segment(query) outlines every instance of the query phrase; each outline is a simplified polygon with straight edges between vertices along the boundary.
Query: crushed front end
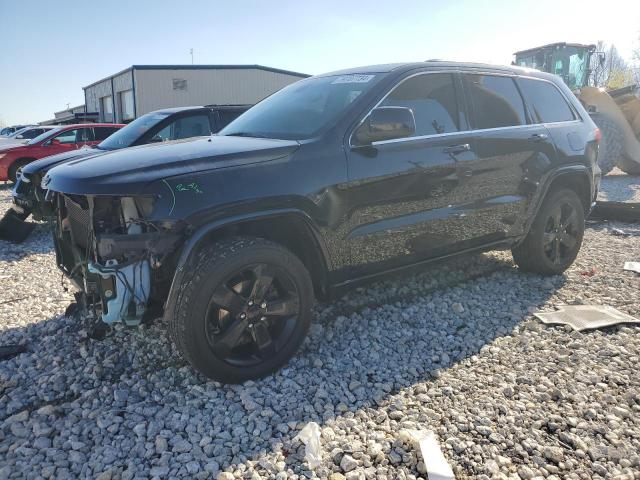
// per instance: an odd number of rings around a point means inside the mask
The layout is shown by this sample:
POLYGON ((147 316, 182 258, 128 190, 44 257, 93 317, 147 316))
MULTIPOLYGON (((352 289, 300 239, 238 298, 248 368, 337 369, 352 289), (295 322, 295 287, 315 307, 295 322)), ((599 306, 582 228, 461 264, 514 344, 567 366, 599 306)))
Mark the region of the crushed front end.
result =
POLYGON ((155 222, 144 219, 153 209, 154 197, 142 196, 75 195, 49 192, 48 196, 55 206, 54 241, 58 266, 72 281, 80 291, 79 303, 85 314, 108 324, 123 322, 127 325, 135 326, 159 313, 175 268, 175 253, 183 238, 184 228, 180 222, 155 222))

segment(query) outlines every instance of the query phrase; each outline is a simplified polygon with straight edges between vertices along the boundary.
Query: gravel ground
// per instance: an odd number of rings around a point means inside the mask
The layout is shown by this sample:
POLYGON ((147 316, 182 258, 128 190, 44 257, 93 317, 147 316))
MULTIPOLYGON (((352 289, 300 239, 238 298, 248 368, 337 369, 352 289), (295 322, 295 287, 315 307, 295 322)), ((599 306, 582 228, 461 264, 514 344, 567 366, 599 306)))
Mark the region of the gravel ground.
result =
MULTIPOLYGON (((87 338, 83 327, 62 315, 71 295, 65 291, 46 229, 40 226, 25 244, 16 246, 0 242, 0 344, 25 342, 29 352, 0 363, 0 478, 219 478, 258 478, 403 479, 426 478, 425 467, 412 447, 404 443, 399 432, 405 428, 434 430, 457 478, 593 478, 640 479, 640 328, 621 326, 581 334, 540 324, 530 313, 536 309, 550 310, 561 304, 587 303, 608 304, 634 316, 640 316, 640 275, 621 271, 624 260, 640 260, 640 225, 590 223, 578 261, 564 276, 547 278, 519 273, 507 252, 480 255, 358 290, 333 303, 317 305, 310 338, 288 366, 268 378, 238 386, 223 386, 198 376, 175 354, 162 325, 116 330, 100 343, 87 338), (319 423, 322 433, 323 465, 311 471, 304 459, 304 447, 293 437, 309 420, 319 423)), ((8 207, 9 189, 0 185, 0 215, 8 207)))
POLYGON ((601 184, 601 188, 598 196, 598 200, 603 201, 610 201, 630 203, 640 203, 640 176, 632 176, 628 175, 617 168, 616 168, 603 178, 601 184))

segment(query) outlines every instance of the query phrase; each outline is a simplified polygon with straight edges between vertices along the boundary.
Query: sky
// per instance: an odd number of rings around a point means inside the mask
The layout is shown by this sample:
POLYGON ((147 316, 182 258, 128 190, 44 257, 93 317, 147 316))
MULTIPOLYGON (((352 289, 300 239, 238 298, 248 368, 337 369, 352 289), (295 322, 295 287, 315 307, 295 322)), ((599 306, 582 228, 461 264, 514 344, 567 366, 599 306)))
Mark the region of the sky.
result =
POLYGON ((352 0, 266 0, 205 1, 201 0, 104 0, 98 1, 0 0, 0 123, 10 124, 42 121, 53 117, 53 112, 84 103, 82 87, 134 64, 191 64, 190 48, 194 48, 194 64, 257 64, 312 74, 370 64, 438 59, 509 64, 515 51, 558 41, 595 43, 599 40, 615 44, 624 58, 631 60, 633 49, 640 47, 640 3, 636 0, 581 1, 549 0, 474 1, 470 0, 399 0, 391 2, 352 0))

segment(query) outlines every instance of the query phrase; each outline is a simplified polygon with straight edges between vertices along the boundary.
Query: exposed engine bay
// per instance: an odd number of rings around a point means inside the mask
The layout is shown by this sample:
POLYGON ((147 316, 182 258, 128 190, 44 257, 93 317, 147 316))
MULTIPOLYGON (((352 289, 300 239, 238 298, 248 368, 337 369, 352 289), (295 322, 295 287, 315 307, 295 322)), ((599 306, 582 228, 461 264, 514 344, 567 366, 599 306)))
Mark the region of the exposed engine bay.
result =
POLYGON ((175 266, 175 252, 183 237, 184 225, 174 222, 151 222, 144 219, 153 209, 154 197, 88 196, 55 194, 56 218, 54 235, 57 264, 81 291, 79 304, 87 316, 111 324, 121 321, 130 326, 134 326, 158 312, 162 305, 163 294, 168 290, 175 266))

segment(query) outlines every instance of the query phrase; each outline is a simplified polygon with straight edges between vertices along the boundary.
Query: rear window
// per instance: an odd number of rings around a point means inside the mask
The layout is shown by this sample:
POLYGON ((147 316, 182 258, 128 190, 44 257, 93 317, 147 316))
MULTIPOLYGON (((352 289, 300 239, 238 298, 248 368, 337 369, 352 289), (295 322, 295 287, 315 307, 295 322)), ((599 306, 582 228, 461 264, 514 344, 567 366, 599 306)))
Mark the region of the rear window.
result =
POLYGON ((101 141, 107 138, 119 129, 115 127, 94 127, 95 140, 97 141, 101 141))
POLYGON ((472 74, 465 74, 467 88, 470 94, 475 113, 474 129, 484 129, 517 126, 526 124, 525 108, 523 100, 512 78, 503 76, 472 74))
POLYGON ((538 122, 549 123, 575 120, 575 116, 570 106, 564 97, 554 85, 548 82, 539 80, 522 78, 517 81, 534 114, 538 122))
POLYGON ((234 110, 230 109, 228 110, 221 110, 218 112, 220 125, 220 129, 224 128, 225 126, 229 124, 247 110, 234 110))

